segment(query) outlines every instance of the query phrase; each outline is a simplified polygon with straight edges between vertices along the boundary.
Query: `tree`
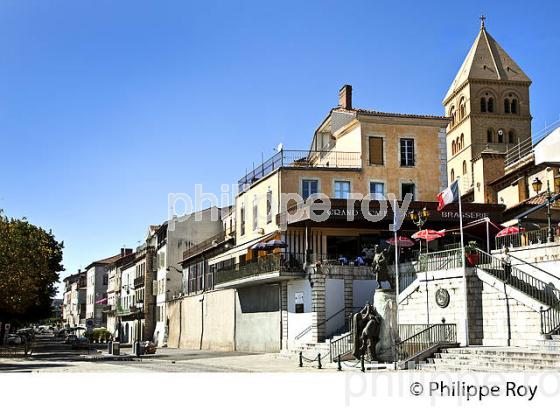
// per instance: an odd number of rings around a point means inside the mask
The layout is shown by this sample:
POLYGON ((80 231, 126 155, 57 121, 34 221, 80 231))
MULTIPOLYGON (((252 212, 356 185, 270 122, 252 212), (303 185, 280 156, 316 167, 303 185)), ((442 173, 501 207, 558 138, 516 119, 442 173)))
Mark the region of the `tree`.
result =
POLYGON ((63 242, 58 242, 52 233, 31 224, 25 219, 8 219, 0 209, 0 322, 29 322, 47 318, 51 316, 51 302, 56 292, 55 285, 59 279, 59 272, 63 271, 62 260, 63 242))

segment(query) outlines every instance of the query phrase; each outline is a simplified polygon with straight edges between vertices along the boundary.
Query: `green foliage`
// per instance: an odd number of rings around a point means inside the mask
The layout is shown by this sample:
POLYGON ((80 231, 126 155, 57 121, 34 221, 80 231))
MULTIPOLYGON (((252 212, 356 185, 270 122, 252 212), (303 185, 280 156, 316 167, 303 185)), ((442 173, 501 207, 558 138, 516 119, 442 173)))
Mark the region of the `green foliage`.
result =
POLYGON ((469 255, 476 252, 478 246, 476 241, 469 241, 467 245, 465 247, 465 254, 469 255))
POLYGON ((63 271, 62 260, 63 243, 57 241, 52 233, 31 224, 25 219, 8 219, 0 209, 0 321, 28 322, 51 317, 51 300, 56 292, 55 285, 59 278, 59 272, 63 271))
POLYGON ((97 328, 92 330, 92 333, 91 340, 106 340, 110 339, 111 335, 111 333, 105 328, 97 328))

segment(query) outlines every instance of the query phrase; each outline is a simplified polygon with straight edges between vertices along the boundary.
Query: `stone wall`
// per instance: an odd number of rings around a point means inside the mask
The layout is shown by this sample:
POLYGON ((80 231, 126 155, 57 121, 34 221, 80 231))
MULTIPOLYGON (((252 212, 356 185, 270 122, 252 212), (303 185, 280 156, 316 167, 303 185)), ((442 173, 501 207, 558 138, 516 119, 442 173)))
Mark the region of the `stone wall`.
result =
POLYGON ((464 344, 466 338, 465 331, 465 311, 468 305, 469 331, 469 344, 481 344, 483 335, 482 330, 482 284, 471 269, 467 269, 468 293, 468 303, 465 305, 464 288, 464 282, 461 268, 444 271, 429 272, 427 278, 421 274, 408 290, 409 294, 404 293, 399 296, 399 324, 434 324, 441 323, 456 324, 458 341, 464 344), (440 307, 436 302, 436 294, 439 289, 449 292, 449 303, 447 307, 440 307))

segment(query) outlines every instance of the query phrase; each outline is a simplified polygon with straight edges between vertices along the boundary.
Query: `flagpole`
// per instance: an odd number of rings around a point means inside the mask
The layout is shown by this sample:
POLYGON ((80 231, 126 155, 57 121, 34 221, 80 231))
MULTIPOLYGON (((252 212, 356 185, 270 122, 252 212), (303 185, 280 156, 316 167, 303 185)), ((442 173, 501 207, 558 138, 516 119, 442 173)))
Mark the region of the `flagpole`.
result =
POLYGON ((462 210, 461 189, 461 185, 462 181, 459 175, 458 192, 458 196, 460 227, 460 232, 461 252, 460 257, 462 266, 463 278, 464 297, 465 311, 464 323, 465 329, 465 346, 469 346, 469 334, 468 311, 468 288, 466 271, 465 260, 465 251, 464 244, 463 225, 462 210))
MULTIPOLYGON (((396 316, 395 314, 396 327, 397 328, 393 330, 397 333, 396 337, 398 338, 400 336, 398 331, 399 327, 399 297, 400 293, 399 280, 399 244, 398 240, 397 217, 397 213, 399 208, 397 206, 397 200, 395 197, 393 211, 394 215, 393 222, 395 246, 395 283, 396 291, 395 289, 396 299, 396 316)), ((396 361, 395 343, 392 343, 393 351, 393 357, 396 361)))
POLYGON ((393 222, 394 226, 395 253, 395 272, 396 294, 397 310, 396 314, 397 330, 398 328, 398 311, 399 313, 398 304, 399 296, 400 292, 399 283, 399 254, 398 235, 398 231, 396 226, 397 217, 396 212, 397 214, 397 201, 395 197, 394 202, 394 218, 393 222))

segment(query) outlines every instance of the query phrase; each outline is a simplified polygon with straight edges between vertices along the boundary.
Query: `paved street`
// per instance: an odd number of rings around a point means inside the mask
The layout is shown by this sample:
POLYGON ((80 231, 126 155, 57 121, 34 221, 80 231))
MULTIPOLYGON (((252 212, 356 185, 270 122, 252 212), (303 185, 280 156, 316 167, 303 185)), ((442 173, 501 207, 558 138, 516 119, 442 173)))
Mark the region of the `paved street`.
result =
MULTIPOLYGON (((140 359, 132 358, 132 360, 121 361, 87 360, 88 350, 73 350, 67 345, 51 336, 38 336, 35 342, 33 354, 30 358, 0 358, 0 372, 276 372, 307 372, 320 370, 310 367, 298 368, 297 359, 284 357, 278 354, 256 354, 233 352, 220 352, 196 351, 180 349, 159 349, 156 355, 145 356, 140 359)), ((124 348, 121 353, 131 355, 131 348, 124 348)), ((324 369, 320 372, 329 372, 333 369, 324 369)))

